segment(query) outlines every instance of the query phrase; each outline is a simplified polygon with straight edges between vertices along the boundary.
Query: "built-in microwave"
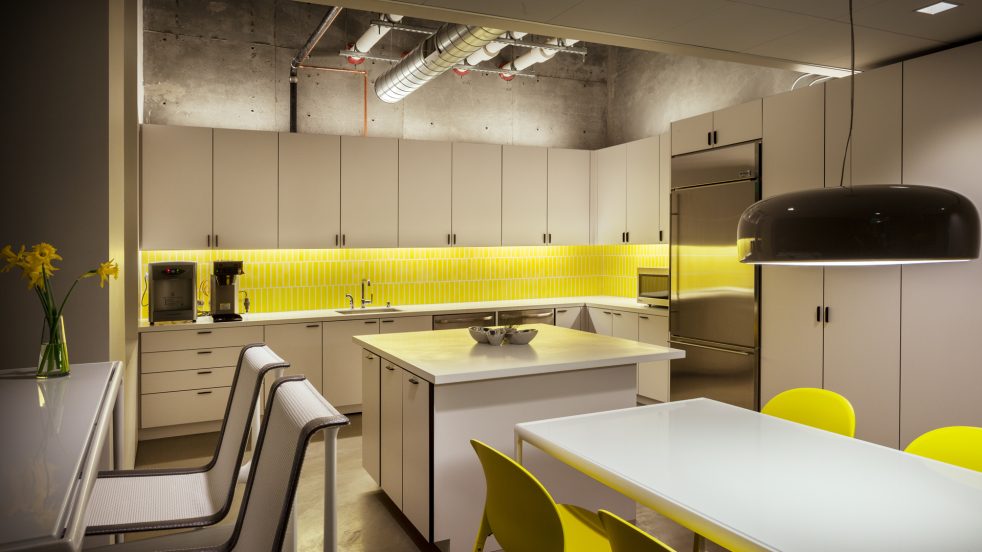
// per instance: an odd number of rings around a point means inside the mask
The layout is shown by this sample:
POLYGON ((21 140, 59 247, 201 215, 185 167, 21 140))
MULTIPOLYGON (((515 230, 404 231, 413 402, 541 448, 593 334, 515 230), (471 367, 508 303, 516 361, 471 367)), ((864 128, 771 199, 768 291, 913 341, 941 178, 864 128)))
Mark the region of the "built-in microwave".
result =
POLYGON ((637 301, 650 306, 669 307, 670 282, 668 269, 662 268, 638 268, 637 279, 637 301))

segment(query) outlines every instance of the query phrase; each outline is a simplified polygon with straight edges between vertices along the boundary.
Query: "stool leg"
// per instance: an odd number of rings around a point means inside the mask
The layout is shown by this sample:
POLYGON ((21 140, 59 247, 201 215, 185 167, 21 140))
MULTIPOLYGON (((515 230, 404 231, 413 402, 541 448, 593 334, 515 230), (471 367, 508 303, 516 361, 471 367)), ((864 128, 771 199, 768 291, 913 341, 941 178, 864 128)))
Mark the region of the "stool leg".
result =
POLYGON ((706 552, 706 539, 701 535, 694 533, 693 548, 693 552, 706 552))
POLYGON ((486 538, 492 534, 492 531, 486 515, 482 515, 482 519, 474 547, 474 552, 482 552, 486 543, 486 538))

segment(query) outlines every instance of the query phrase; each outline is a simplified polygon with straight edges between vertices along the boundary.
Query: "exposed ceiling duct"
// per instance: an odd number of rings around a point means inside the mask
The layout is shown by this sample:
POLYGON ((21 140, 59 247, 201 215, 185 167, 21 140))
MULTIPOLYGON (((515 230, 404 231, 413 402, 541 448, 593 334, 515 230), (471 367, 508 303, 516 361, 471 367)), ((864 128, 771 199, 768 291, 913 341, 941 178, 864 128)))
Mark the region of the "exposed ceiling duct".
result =
MULTIPOLYGON (((534 64, 552 59, 558 51, 544 47, 536 47, 500 68, 505 71, 521 71, 534 64)), ((571 39, 552 38, 546 44, 560 46, 571 46, 577 43, 579 40, 571 39)), ((503 73, 499 76, 506 80, 510 80, 514 76, 508 73, 503 73)))
POLYGON ((379 77, 375 84, 375 91, 379 99, 388 103, 397 103, 428 82, 461 63, 469 56, 501 36, 505 31, 500 29, 454 24, 444 24, 432 35, 419 44, 397 64, 379 77))
MULTIPOLYGON (((349 49, 355 52, 362 53, 368 53, 391 29, 391 27, 373 24, 369 27, 354 44, 349 45, 349 49)), ((382 21, 397 23, 401 21, 404 16, 395 14, 381 14, 382 21)), ((350 64, 357 65, 363 63, 366 58, 358 56, 348 56, 347 59, 350 64)))

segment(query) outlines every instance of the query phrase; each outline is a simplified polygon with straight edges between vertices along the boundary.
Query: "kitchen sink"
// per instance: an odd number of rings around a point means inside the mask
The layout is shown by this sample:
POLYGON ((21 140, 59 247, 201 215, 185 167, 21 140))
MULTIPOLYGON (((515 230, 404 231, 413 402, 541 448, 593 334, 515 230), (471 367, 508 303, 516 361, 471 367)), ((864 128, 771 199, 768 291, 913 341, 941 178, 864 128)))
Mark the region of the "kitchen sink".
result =
POLYGON ((356 314, 390 313, 397 312, 401 312, 401 309, 390 307, 369 307, 371 308, 338 309, 335 311, 343 315, 356 314))

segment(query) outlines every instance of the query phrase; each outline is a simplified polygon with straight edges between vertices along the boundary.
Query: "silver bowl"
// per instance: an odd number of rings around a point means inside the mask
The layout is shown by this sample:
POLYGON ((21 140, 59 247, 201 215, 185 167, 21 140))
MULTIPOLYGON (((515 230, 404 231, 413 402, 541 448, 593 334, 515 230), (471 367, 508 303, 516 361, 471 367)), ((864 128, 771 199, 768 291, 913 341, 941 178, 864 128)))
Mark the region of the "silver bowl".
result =
POLYGON ((488 337, 486 332, 487 328, 474 326, 468 328, 471 337, 478 343, 488 343, 488 337))
POLYGON ((488 340, 488 344, 493 346, 497 346, 501 344, 509 333, 506 328, 489 328, 485 331, 488 340))
POLYGON ((532 341, 537 336, 538 330, 536 329, 521 329, 507 335, 508 344, 517 345, 525 345, 532 341))

